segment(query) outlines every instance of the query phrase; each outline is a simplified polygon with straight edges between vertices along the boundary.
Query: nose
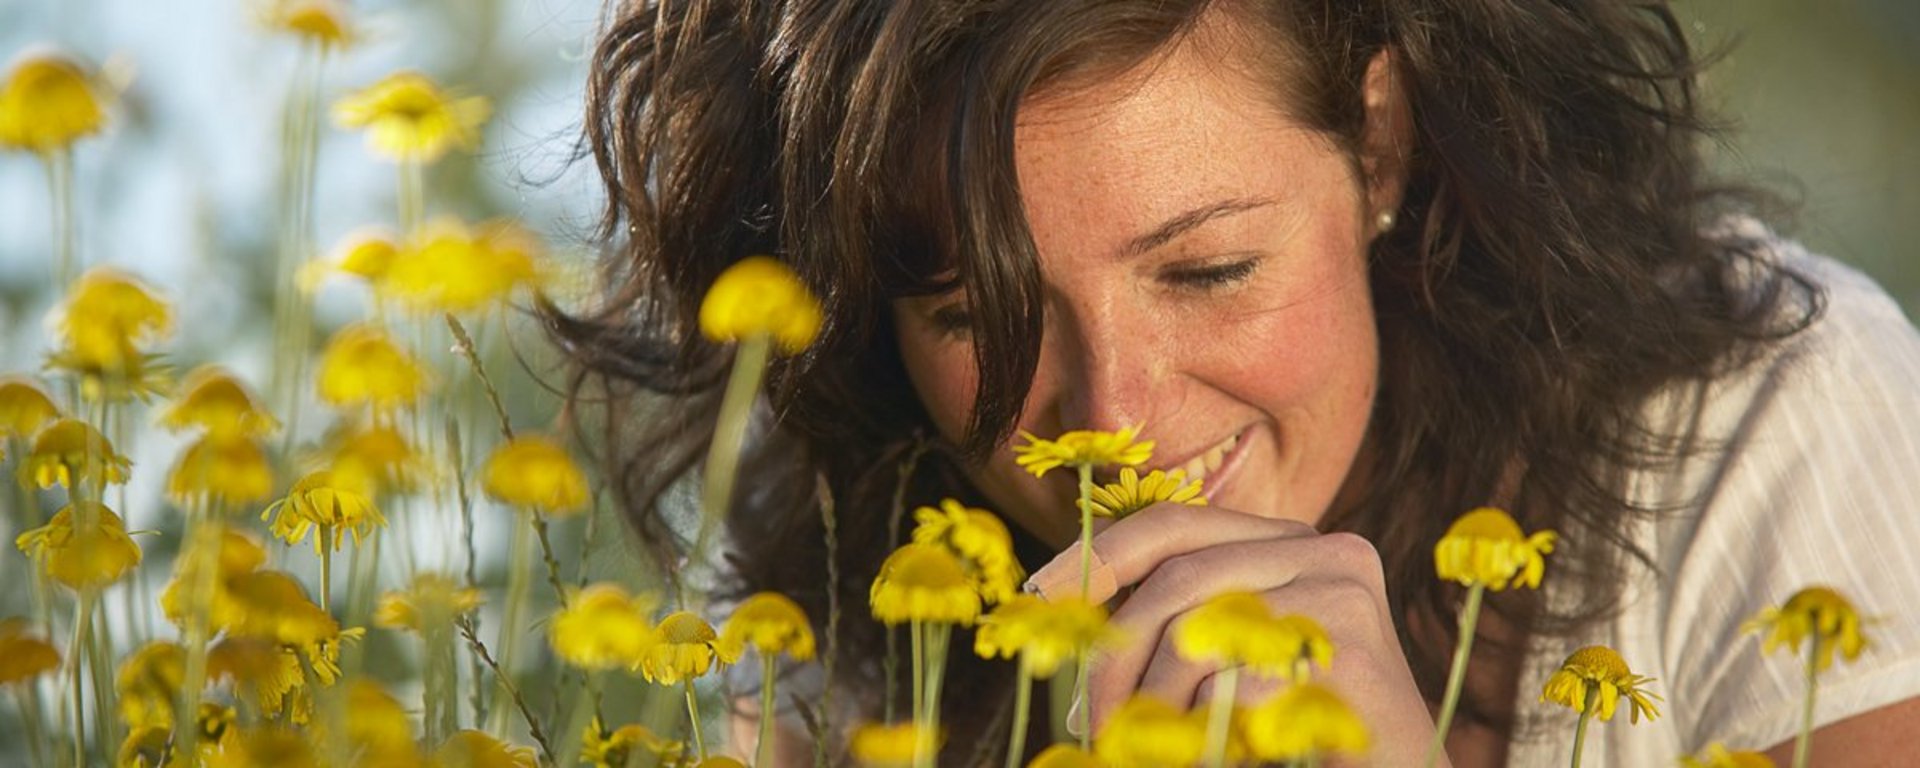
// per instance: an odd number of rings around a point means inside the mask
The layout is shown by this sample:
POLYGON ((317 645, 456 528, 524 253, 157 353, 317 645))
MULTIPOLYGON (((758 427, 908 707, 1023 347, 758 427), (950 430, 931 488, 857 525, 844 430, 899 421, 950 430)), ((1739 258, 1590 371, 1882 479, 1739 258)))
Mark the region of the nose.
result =
POLYGON ((1093 295, 1069 290, 1058 293, 1048 304, 1038 379, 1046 379, 1061 430, 1086 429, 1110 431, 1151 422, 1163 393, 1158 392, 1162 372, 1168 368, 1169 356, 1154 326, 1142 312, 1121 297, 1093 295))

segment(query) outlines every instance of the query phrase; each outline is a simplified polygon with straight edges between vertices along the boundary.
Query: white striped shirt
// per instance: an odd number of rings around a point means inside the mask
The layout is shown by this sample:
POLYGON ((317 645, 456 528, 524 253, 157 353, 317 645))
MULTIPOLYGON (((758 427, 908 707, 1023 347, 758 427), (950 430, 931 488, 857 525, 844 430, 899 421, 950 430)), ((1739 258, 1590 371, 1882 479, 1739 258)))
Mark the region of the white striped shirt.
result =
MULTIPOLYGON (((1653 559, 1657 572, 1635 567, 1620 614, 1580 639, 1535 641, 1521 679, 1517 703, 1524 722, 1508 752, 1510 766, 1555 766, 1569 763, 1575 713, 1538 700, 1546 679, 1575 647, 1602 643, 1619 651, 1635 673, 1658 679, 1649 688, 1667 698, 1657 721, 1629 724, 1624 704, 1615 720, 1590 726, 1582 764, 1593 766, 1667 766, 1717 740, 1734 749, 1764 750, 1797 735, 1804 690, 1803 657, 1781 650, 1762 656, 1758 636, 1740 632, 1742 622, 1807 585, 1826 584, 1851 598, 1862 614, 1879 618, 1866 628, 1870 646, 1855 663, 1838 662, 1820 675, 1815 723, 1827 724, 1920 695, 1920 512, 1920 335, 1895 303, 1867 277, 1792 243, 1775 241, 1774 254, 1827 291, 1827 311, 1818 321, 1758 362, 1708 387, 1704 406, 1679 390, 1655 399, 1648 412, 1655 426, 1682 425, 1697 412, 1703 433, 1727 442, 1676 471, 1640 474, 1628 488, 1640 503, 1671 504, 1697 499, 1687 511, 1636 524, 1628 533, 1653 559)), ((1756 223, 1738 222, 1747 235, 1767 236, 1756 223)))

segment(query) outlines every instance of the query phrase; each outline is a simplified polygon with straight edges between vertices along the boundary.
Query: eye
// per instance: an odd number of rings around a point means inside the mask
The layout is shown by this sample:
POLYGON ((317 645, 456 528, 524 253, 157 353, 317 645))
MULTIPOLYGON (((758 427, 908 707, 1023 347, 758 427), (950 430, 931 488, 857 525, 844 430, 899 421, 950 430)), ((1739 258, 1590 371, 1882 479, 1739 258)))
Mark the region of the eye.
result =
POLYGON ((1162 270, 1159 279, 1178 288, 1205 292, 1229 287, 1245 282, 1259 267, 1260 257, 1249 257, 1225 263, 1193 265, 1174 265, 1162 270))
POLYGON ((939 335, 945 338, 965 338, 971 334, 971 315, 964 300, 940 306, 928 315, 928 322, 939 335))

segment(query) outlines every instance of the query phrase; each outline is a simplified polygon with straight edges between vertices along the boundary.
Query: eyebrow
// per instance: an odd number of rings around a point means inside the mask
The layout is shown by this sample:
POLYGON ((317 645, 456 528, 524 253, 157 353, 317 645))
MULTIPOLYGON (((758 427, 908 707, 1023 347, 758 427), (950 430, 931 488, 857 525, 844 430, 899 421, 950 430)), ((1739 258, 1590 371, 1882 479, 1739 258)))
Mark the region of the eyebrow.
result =
POLYGON ((1211 220, 1270 205, 1275 201, 1265 198, 1237 198, 1213 202, 1177 215, 1165 221, 1152 231, 1134 238, 1127 243, 1120 253, 1123 258, 1140 255, 1162 246, 1183 234, 1211 220))

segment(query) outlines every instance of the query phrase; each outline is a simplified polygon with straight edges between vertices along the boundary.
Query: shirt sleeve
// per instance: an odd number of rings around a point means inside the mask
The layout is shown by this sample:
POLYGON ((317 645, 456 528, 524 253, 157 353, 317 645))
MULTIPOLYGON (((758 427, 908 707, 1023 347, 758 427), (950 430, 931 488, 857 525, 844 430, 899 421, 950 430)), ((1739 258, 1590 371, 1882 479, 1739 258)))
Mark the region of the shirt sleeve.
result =
POLYGON ((1804 656, 1781 649, 1762 655, 1759 636, 1741 631, 1743 622, 1806 586, 1827 585, 1850 598, 1864 617, 1869 645, 1857 661, 1840 661, 1819 675, 1815 722, 1824 725, 1920 695, 1920 517, 1920 337, 1896 304, 1867 279, 1825 259, 1801 258, 1789 262, 1825 286, 1829 300, 1824 316, 1785 345, 1784 351, 1710 391, 1701 414, 1708 433, 1722 436, 1694 480, 1700 512, 1661 523, 1656 557, 1668 594, 1661 637, 1670 725, 1690 752, 1716 740, 1740 749, 1768 749, 1798 733, 1805 687, 1804 656))

